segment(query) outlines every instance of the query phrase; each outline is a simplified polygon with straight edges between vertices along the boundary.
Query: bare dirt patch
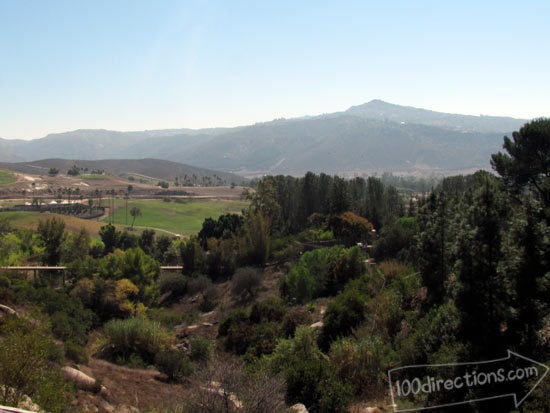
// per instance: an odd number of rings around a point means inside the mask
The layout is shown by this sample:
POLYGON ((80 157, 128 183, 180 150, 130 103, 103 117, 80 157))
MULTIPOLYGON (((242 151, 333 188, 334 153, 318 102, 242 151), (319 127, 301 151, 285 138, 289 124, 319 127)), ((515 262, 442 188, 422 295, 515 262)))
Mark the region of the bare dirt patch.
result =
POLYGON ((133 369, 117 365, 101 360, 91 358, 87 366, 80 366, 80 370, 101 382, 107 389, 107 395, 104 397, 100 395, 94 395, 80 390, 74 407, 75 411, 86 413, 94 411, 108 411, 107 404, 115 407, 115 411, 120 411, 124 406, 137 408, 140 412, 167 407, 176 407, 184 401, 190 387, 183 383, 168 383, 163 380, 163 376, 155 369, 133 369))

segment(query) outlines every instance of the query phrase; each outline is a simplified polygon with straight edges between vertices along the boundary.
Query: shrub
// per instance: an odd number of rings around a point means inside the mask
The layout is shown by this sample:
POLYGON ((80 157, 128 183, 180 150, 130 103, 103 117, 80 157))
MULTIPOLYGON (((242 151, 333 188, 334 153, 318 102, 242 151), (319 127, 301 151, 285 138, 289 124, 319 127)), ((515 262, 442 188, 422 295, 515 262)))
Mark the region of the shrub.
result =
POLYGON ((178 351, 170 350, 164 350, 156 354, 155 359, 155 366, 159 371, 167 376, 169 381, 174 381, 190 375, 192 373, 193 369, 191 361, 184 355, 178 351))
POLYGON ((261 275, 259 270, 251 267, 244 267, 238 269, 234 275, 231 282, 231 289, 234 296, 238 298, 239 301, 245 301, 254 298, 261 283, 261 275))
POLYGON ((360 250, 356 247, 346 249, 341 246, 310 251, 303 254, 297 266, 293 268, 283 281, 282 290, 287 297, 298 303, 305 303, 316 297, 334 295, 344 288, 345 284, 350 280, 357 278, 363 273, 365 269, 363 261, 364 257, 360 250))
POLYGON ((80 364, 88 364, 88 356, 86 353, 85 349, 81 346, 72 342, 66 342, 65 345, 65 357, 74 362, 80 364))
POLYGON ((283 320, 282 325, 282 332, 286 338, 294 336, 295 331, 298 326, 303 325, 310 325, 313 321, 312 315, 306 308, 300 307, 294 307, 286 314, 283 320))
POLYGON ((153 362, 155 354, 166 348, 169 343, 169 336, 165 329, 161 326, 159 322, 138 318, 132 318, 124 320, 112 320, 105 324, 104 331, 108 341, 103 351, 103 356, 112 359, 119 359, 123 361, 128 361, 131 355, 137 355, 145 362, 149 363, 153 362))
POLYGON ((168 310, 165 308, 148 308, 147 311, 147 317, 151 320, 157 321, 161 323, 166 328, 170 329, 183 322, 183 314, 172 310, 168 310))
POLYGON ((0 395, 0 403, 4 405, 17 406, 22 400, 25 394, 29 396, 44 409, 57 412, 68 411, 70 387, 62 378, 57 364, 51 362, 53 349, 58 349, 53 342, 39 326, 34 325, 22 318, 5 317, 1 326, 0 349, 0 382, 6 389, 11 387, 12 391, 3 391, 0 395))
POLYGON ((189 356, 191 360, 199 362, 206 362, 211 359, 212 351, 211 341, 206 338, 198 336, 190 338, 190 351, 189 356))
POLYGON ((161 294, 165 294, 171 291, 171 296, 174 298, 179 297, 183 295, 187 292, 188 284, 188 279, 181 274, 166 272, 168 273, 162 273, 158 281, 158 287, 161 294))
POLYGON ((276 321, 278 322, 282 320, 288 311, 282 299, 276 298, 270 298, 255 304, 254 305, 251 310, 249 318, 252 323, 259 323, 269 321, 276 321))
POLYGON ((200 293, 202 297, 202 300, 199 306, 200 310, 204 312, 211 311, 215 306, 217 302, 218 294, 217 290, 215 286, 210 279, 203 275, 191 279, 188 284, 188 289, 189 293, 194 294, 200 293))

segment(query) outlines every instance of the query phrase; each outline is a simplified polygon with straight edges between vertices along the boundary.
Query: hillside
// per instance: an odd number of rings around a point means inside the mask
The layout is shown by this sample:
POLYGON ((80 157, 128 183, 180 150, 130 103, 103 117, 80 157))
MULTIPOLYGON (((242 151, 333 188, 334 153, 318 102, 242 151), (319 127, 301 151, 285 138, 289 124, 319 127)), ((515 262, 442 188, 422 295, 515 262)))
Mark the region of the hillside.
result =
POLYGON ((176 177, 186 177, 195 183, 199 184, 203 183, 203 177, 208 178, 215 184, 221 183, 226 185, 246 182, 246 178, 234 174, 215 171, 170 161, 155 159, 121 159, 87 160, 49 159, 38 160, 38 161, 14 163, 0 163, 0 168, 10 169, 22 173, 36 175, 46 175, 51 168, 57 168, 63 176, 74 164, 87 171, 101 170, 109 175, 127 178, 131 176, 138 178, 143 177, 147 179, 158 180, 174 181, 176 177))
POLYGON ((154 158, 190 164, 199 167, 239 173, 250 177, 273 173, 300 175, 307 171, 334 173, 353 175, 387 172, 412 174, 453 173, 466 172, 483 168, 488 169, 490 155, 501 149, 502 137, 521 127, 526 121, 521 119, 487 116, 469 116, 443 113, 391 104, 377 99, 365 104, 351 107, 347 111, 311 117, 277 120, 243 127, 193 130, 187 129, 134 132, 120 132, 101 130, 83 130, 49 135, 44 138, 30 141, 0 139, 0 162, 26 162, 44 158, 85 159, 127 159, 154 158))

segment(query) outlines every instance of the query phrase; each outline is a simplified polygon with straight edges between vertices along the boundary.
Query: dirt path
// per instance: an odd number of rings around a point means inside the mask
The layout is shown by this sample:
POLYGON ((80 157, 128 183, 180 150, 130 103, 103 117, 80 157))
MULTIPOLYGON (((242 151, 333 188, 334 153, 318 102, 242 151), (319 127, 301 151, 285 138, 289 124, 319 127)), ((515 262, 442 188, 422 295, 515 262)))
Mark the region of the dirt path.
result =
POLYGON ((99 396, 88 393, 80 392, 78 396, 78 403, 75 410, 83 412, 94 411, 97 407, 101 412, 106 400, 111 406, 131 406, 136 408, 140 411, 147 411, 164 407, 174 407, 180 405, 184 399, 187 387, 183 384, 172 384, 162 381, 162 376, 154 369, 133 369, 109 363, 91 357, 87 366, 80 366, 80 370, 101 382, 109 390, 105 401, 99 396))

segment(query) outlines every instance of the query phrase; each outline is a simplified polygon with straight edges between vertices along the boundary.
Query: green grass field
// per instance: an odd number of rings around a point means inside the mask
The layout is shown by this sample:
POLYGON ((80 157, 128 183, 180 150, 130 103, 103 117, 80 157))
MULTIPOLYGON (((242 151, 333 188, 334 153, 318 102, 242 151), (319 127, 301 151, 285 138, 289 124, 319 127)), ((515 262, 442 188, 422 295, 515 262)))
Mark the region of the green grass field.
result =
MULTIPOLYGON (((115 224, 130 226, 132 222, 131 210, 134 206, 140 208, 142 215, 136 218, 135 223, 136 230, 145 227, 164 230, 173 233, 184 235, 196 234, 202 228, 202 224, 205 218, 212 218, 217 219, 220 215, 228 213, 239 213, 249 204, 239 201, 217 200, 190 200, 184 203, 169 202, 165 202, 161 200, 152 200, 130 199, 128 202, 128 211, 126 220, 126 208, 124 200, 117 200, 115 208, 114 219, 115 224)), ((110 219, 105 216, 104 221, 106 222, 110 219)))
POLYGON ((12 184, 13 183, 17 180, 12 171, 7 170, 3 169, 0 169, 0 185, 12 184))
POLYGON ((55 217, 65 221, 65 230, 74 232, 78 231, 82 228, 86 229, 90 235, 94 237, 98 236, 99 230, 106 223, 99 221, 82 219, 65 215, 45 213, 35 212, 0 212, 0 220, 6 219, 12 227, 36 230, 40 221, 55 217))
MULTIPOLYGON (((146 227, 186 236, 198 233, 205 218, 217 218, 224 213, 240 213, 248 204, 244 202, 224 200, 190 200, 185 203, 167 202, 160 200, 144 200, 130 199, 128 203, 128 222, 126 226, 126 209, 124 200, 118 198, 115 205, 114 224, 120 229, 131 226, 132 220, 130 209, 135 206, 140 208, 142 216, 136 218, 135 223, 136 232, 146 227)), ((0 220, 7 219, 11 226, 17 228, 36 229, 40 220, 45 220, 55 216, 65 221, 67 231, 78 231, 83 227, 94 237, 98 236, 99 229, 109 222, 109 217, 105 217, 101 220, 89 220, 63 215, 33 212, 0 212, 0 220)), ((103 205, 108 207, 108 201, 104 200, 103 205)))

